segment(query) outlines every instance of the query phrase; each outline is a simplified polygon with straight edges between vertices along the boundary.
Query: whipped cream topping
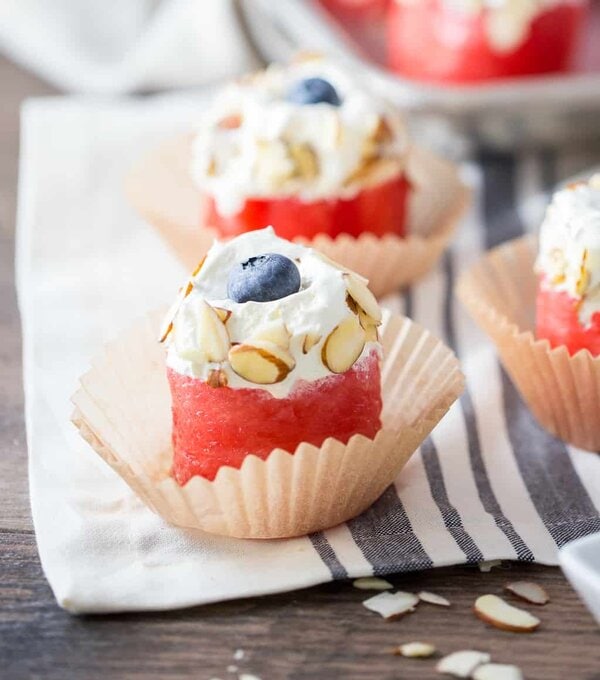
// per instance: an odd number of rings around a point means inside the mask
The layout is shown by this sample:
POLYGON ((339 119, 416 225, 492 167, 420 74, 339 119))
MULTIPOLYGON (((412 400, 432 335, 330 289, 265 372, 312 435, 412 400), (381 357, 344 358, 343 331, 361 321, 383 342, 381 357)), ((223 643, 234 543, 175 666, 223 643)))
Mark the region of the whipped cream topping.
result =
POLYGON ((567 292, 572 298, 582 301, 578 308, 579 320, 584 327, 589 325, 593 314, 600 311, 600 174, 596 174, 587 182, 577 183, 555 193, 547 211, 541 227, 539 251, 535 269, 542 277, 542 285, 553 290, 567 292))
MULTIPOLYGON (((330 334, 345 321, 357 316, 348 303, 348 276, 357 277, 352 280, 364 284, 363 279, 338 266, 314 250, 276 237, 272 227, 250 232, 226 242, 215 241, 200 269, 183 289, 189 291, 174 314, 172 330, 168 336, 167 366, 181 374, 208 381, 212 371, 220 371, 228 387, 263 389, 278 398, 287 396, 299 380, 312 381, 334 374, 323 362, 323 346, 330 334), (288 345, 285 351, 292 359, 293 367, 284 379, 272 384, 257 384, 244 378, 233 370, 229 357, 219 361, 207 361, 198 356, 199 325, 203 322, 198 309, 205 301, 213 308, 230 311, 225 324, 228 347, 235 347, 236 343, 264 347, 263 338, 273 339, 284 328, 288 345), (269 252, 282 254, 295 262, 301 275, 301 287, 298 292, 275 301, 238 303, 228 298, 227 283, 229 272, 235 265, 255 256, 269 252), (311 339, 310 348, 306 343, 306 337, 311 339)), ((374 350, 381 354, 381 347, 376 338, 365 338, 364 346, 353 363, 361 360, 374 350)))
MULTIPOLYGON (((558 4, 563 4, 565 0, 439 0, 450 10, 475 15, 483 15, 487 37, 491 48, 499 53, 506 53, 514 51, 527 39, 532 23, 539 15, 558 4)), ((395 0, 408 4, 414 4, 425 0, 395 0)), ((571 2, 579 0, 566 0, 571 2)))
POLYGON ((307 202, 325 198, 354 196, 368 179, 382 181, 401 171, 405 160, 407 143, 404 123, 396 108, 387 100, 376 95, 360 73, 351 72, 328 60, 312 57, 284 66, 272 65, 262 72, 230 84, 219 92, 198 123, 192 150, 191 174, 198 187, 212 196, 220 213, 227 216, 240 212, 247 198, 295 196, 307 202), (303 105, 286 101, 286 94, 297 81, 313 77, 323 78, 333 85, 342 101, 339 106, 323 103, 303 105))

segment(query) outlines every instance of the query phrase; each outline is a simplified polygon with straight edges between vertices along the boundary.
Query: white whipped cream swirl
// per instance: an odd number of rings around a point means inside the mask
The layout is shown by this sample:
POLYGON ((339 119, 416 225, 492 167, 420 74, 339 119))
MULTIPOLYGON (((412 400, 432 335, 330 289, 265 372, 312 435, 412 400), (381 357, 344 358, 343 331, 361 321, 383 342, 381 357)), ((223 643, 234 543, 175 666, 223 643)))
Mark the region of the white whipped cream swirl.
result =
POLYGON ((374 93, 362 74, 346 70, 339 65, 320 58, 310 58, 286 66, 272 65, 262 72, 230 84, 218 93, 198 123, 192 150, 191 174, 197 186, 215 199, 218 211, 225 217, 239 212, 248 198, 295 196, 307 202, 326 198, 351 197, 358 193, 366 178, 356 174, 367 160, 379 159, 378 173, 372 173, 372 180, 382 181, 403 170, 407 147, 405 126, 397 109, 390 102, 374 93), (293 84, 311 77, 320 77, 332 83, 342 101, 338 107, 325 103, 303 105, 287 101, 286 96, 293 84))
POLYGON ((600 174, 596 174, 587 182, 577 183, 559 191, 554 195, 541 227, 539 253, 536 263, 536 271, 543 276, 542 285, 553 290, 567 292, 572 298, 582 301, 578 309, 579 319, 583 326, 589 326, 592 316, 600 310, 600 174))
MULTIPOLYGON (((299 380, 313 381, 333 374, 322 361, 322 346, 329 334, 343 321, 354 315, 347 302, 347 271, 337 266, 313 249, 276 237, 272 228, 247 233, 226 242, 215 241, 200 270, 191 280, 191 291, 182 301, 174 318, 172 331, 168 337, 167 366, 181 374, 206 380, 212 371, 218 369, 225 373, 229 388, 263 389, 278 398, 287 396, 299 380), (200 299, 211 306, 232 312, 225 325, 231 344, 249 342, 263 331, 278 324, 283 324, 289 334, 289 352, 296 365, 282 381, 272 384, 257 384, 244 379, 234 371, 227 360, 219 362, 194 361, 187 358, 197 349, 199 320, 195 310, 200 299), (301 288, 297 293, 269 302, 235 302, 227 297, 227 281, 230 270, 237 264, 264 253, 279 253, 295 261, 301 276, 301 288), (309 351, 304 351, 303 343, 307 334, 320 339, 309 351)), ((374 351, 381 353, 381 346, 378 341, 367 340, 356 363, 374 351)))

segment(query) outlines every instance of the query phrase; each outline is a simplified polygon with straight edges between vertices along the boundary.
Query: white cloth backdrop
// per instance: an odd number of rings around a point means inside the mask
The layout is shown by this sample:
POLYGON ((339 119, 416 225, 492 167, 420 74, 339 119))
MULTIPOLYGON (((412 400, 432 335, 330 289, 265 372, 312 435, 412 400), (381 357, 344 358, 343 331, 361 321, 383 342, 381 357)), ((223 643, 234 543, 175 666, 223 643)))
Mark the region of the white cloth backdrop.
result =
POLYGON ((233 0, 1 0, 0 5, 0 49, 9 57, 62 89, 78 92, 111 94, 142 90, 189 87, 242 72, 255 65, 254 56, 237 21, 233 0))
POLYGON ((123 175, 140 154, 166 137, 188 128, 202 104, 201 97, 109 104, 68 98, 30 101, 24 109, 18 229, 18 293, 23 322, 26 407, 32 510, 42 565, 60 605, 76 613, 172 608, 296 588, 339 578, 501 558, 556 564, 557 547, 576 537, 600 529, 600 463, 598 456, 566 447, 539 429, 501 370, 492 347, 451 295, 455 273, 478 257, 483 249, 536 225, 554 175, 583 169, 588 159, 544 154, 513 156, 498 154, 464 163, 465 178, 475 187, 477 200, 461 228, 452 251, 429 276, 409 292, 388 298, 388 306, 408 313, 455 347, 462 361, 469 388, 383 497, 360 518, 319 535, 291 540, 258 542, 224 539, 170 527, 144 507, 117 476, 86 445, 71 426, 69 398, 94 352, 134 319, 171 298, 185 273, 151 228, 126 206, 122 192, 123 175))

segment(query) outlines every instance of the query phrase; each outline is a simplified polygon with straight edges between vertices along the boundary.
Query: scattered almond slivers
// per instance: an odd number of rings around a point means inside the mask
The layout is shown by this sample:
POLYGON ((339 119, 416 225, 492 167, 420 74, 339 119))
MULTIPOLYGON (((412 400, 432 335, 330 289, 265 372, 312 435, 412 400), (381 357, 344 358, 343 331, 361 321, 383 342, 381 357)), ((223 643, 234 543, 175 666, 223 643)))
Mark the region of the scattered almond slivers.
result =
POLYGON ((382 313, 375 297, 366 284, 363 279, 359 278, 353 273, 345 273, 344 277, 346 284, 348 293, 356 303, 375 324, 381 324, 382 313))
POLYGON ((322 361, 327 368, 334 373, 343 373, 350 369, 360 356, 366 343, 366 335, 357 316, 353 315, 343 320, 329 335, 324 342, 321 353, 322 361))
POLYGON ((512 632, 527 633, 532 632, 538 628, 541 622, 538 618, 526 611, 513 606, 509 604, 497 596, 489 594, 481 596, 476 600, 474 607, 474 612, 478 618, 499 629, 512 632))
POLYGON ((232 314, 232 311, 223 308, 217 307, 212 308, 214 309, 220 319, 224 324, 228 321, 232 314))
POLYGON ((472 675, 472 680, 524 680, 524 677, 521 671, 517 666, 511 665, 490 663, 486 663, 476 668, 472 675))
POLYGON ((442 658, 437 664, 436 669, 439 673, 447 674, 460 678, 469 678, 477 667, 481 665, 489 662, 491 658, 489 654, 473 650, 462 650, 450 654, 442 658))
POLYGON ((353 581, 353 587, 363 590, 372 590, 383 591, 393 589, 393 585, 391 583, 384 579, 376 577, 362 577, 364 578, 359 578, 353 581))
POLYGON ((415 594, 399 591, 395 593, 383 592, 368 599, 363 602, 363 606, 372 611, 381 615, 384 619, 391 620, 414 610, 418 604, 419 601, 415 594))
POLYGON ((195 362, 202 363, 213 362, 218 363, 226 360, 230 344, 229 337, 225 326, 213 308, 201 298, 190 298, 180 308, 174 323, 174 340, 177 353, 184 359, 195 362), (196 329, 195 335, 191 336, 185 329, 190 326, 196 329), (187 316, 189 323, 184 323, 187 316))
POLYGON ((435 646, 429 643, 419 642, 410 642, 398 646, 394 651, 394 654, 409 658, 427 658, 433 656, 436 652, 435 646))
POLYGON ((504 586, 505 590, 516 596, 518 598, 531 604, 541 605, 545 605, 550 599, 545 589, 541 586, 533 582, 523 581, 516 581, 508 583, 504 586))
POLYGON ((294 359, 286 350, 271 342, 257 340, 250 343, 242 343, 231 348, 229 352, 229 362, 234 372, 244 379, 257 384, 272 384, 283 381, 295 365, 294 359))
POLYGON ((445 598, 437 594, 426 591, 422 591, 417 594, 420 601, 428 603, 434 605, 446 607, 450 607, 451 603, 445 598))
POLYGON ((207 385, 214 388, 225 387, 228 385, 228 380, 227 375, 224 370, 220 369, 214 369, 209 372, 206 381, 207 385))
POLYGON ((322 336, 318 334, 309 332, 304 337, 302 345, 302 350, 303 354, 307 354, 321 339, 322 336))

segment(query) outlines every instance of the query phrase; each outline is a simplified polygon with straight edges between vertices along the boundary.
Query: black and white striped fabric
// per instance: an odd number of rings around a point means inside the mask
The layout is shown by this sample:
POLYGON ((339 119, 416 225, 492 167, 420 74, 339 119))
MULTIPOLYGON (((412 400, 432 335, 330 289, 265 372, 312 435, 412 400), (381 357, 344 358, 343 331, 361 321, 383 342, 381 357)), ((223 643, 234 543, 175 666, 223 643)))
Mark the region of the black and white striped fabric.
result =
POLYGON ((553 153, 543 152, 512 156, 508 154, 486 154, 463 166, 465 177, 475 189, 476 200, 454 244, 434 272, 407 292, 386 298, 385 304, 429 328, 456 351, 468 380, 465 393, 415 455, 397 481, 370 510, 348 524, 312 537, 313 545, 336 579, 367 572, 382 574, 459 563, 475 563, 496 558, 556 564, 557 549, 573 539, 600 530, 600 460, 597 454, 580 451, 560 442, 539 427, 497 359, 492 345, 468 316, 452 293, 456 275, 488 249, 537 228, 557 178, 578 167, 568 155, 562 160, 553 153))

